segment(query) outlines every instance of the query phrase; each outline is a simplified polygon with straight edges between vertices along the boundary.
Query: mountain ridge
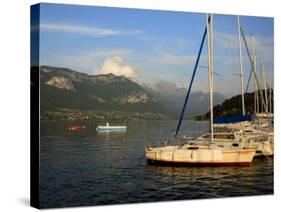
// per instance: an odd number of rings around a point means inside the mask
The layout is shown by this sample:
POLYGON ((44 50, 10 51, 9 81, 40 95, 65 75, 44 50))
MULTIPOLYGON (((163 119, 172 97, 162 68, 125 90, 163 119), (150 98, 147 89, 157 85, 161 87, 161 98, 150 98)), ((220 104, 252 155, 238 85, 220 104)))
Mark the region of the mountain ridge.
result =
MULTIPOLYGON (((114 111, 133 113, 147 113, 146 118, 149 113, 157 114, 162 117, 166 116, 173 119, 177 119, 181 109, 185 97, 186 89, 182 88, 178 88, 175 84, 159 81, 155 88, 143 84, 139 84, 123 76, 117 76, 111 73, 107 74, 90 75, 66 68, 49 66, 40 66, 40 89, 41 93, 40 100, 41 110, 43 117, 45 112, 68 111, 87 111, 104 112, 108 113, 114 111)), ((195 91, 191 93, 185 118, 191 118, 196 114, 202 113, 208 111, 208 94, 200 91, 195 91)), ((221 103, 224 98, 222 94, 217 94, 217 103, 221 103)))

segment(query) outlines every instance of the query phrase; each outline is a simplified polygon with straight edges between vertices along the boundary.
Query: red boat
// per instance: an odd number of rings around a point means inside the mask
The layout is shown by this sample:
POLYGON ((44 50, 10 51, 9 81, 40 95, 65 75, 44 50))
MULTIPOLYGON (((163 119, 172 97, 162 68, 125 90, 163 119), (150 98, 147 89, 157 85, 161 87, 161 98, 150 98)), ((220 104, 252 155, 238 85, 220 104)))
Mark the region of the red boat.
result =
POLYGON ((82 131, 86 130, 86 126, 84 125, 79 126, 81 125, 73 125, 68 128, 70 130, 68 131, 73 131, 77 132, 78 131, 82 131))

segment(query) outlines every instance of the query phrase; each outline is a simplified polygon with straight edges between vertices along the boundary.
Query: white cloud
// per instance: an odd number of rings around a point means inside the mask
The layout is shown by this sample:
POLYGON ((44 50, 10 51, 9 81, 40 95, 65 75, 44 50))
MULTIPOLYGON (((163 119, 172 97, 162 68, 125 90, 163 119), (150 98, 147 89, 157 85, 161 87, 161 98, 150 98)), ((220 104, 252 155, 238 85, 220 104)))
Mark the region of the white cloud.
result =
POLYGON ((54 54, 47 56, 40 54, 41 59, 40 57, 41 64, 57 66, 70 68, 78 71, 83 72, 90 74, 95 73, 93 74, 97 74, 97 71, 103 62, 105 58, 112 57, 116 55, 119 55, 120 57, 127 58, 132 54, 131 50, 127 49, 92 49, 94 50, 79 53, 75 54, 67 55, 54 54))
POLYGON ((137 74, 134 68, 127 64, 125 62, 123 58, 119 56, 115 56, 105 59, 104 61, 101 68, 99 69, 99 73, 104 74, 112 73, 113 74, 117 76, 124 76, 134 81, 138 80, 137 79, 137 74))
POLYGON ((104 28, 91 27, 87 27, 71 25, 57 24, 52 24, 44 23, 40 25, 40 30, 44 30, 58 32, 63 32, 67 33, 80 34, 84 35, 97 37, 110 36, 130 35, 136 35, 143 34, 143 31, 139 30, 116 30, 104 28))

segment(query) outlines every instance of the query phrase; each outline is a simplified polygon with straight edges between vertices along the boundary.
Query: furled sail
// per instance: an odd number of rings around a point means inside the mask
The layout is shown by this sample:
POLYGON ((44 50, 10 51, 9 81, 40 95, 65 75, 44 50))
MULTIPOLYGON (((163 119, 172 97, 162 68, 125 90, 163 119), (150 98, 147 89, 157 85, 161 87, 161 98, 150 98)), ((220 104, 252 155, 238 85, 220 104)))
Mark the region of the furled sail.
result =
MULTIPOLYGON (((175 137, 176 137, 180 129, 183 118, 186 108, 189 97, 191 90, 192 86, 195 76, 196 71, 199 63, 200 58, 204 43, 205 38, 206 38, 207 31, 207 27, 206 25, 205 29, 200 46, 196 61, 193 71, 192 77, 188 88, 186 96, 182 110, 180 114, 179 120, 178 123, 176 130, 175 137)), ((210 22, 210 15, 208 18, 208 22, 210 22)))

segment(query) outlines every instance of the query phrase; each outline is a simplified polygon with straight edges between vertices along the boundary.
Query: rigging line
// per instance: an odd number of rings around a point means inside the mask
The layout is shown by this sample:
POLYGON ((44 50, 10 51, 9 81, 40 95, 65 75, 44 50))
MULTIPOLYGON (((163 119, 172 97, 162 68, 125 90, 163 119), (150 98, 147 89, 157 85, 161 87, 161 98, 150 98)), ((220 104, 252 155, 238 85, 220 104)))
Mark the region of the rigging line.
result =
POLYGON ((247 83, 246 92, 245 93, 249 92, 248 91, 250 82, 253 69, 251 69, 249 77, 247 83))
MULTIPOLYGON (((182 110, 180 115, 179 120, 176 131, 175 136, 176 137, 181 126, 182 121, 186 108, 190 93, 191 89, 195 76, 196 71, 198 66, 201 54, 203 47, 207 32, 207 27, 206 25, 205 29, 200 46, 196 61, 193 71, 192 77, 188 88, 187 93, 182 110)), ((210 21, 210 15, 208 18, 208 24, 210 21)))
MULTIPOLYGON (((220 74, 216 72, 211 72, 214 74, 212 75, 219 76, 220 78, 221 75, 220 74)), ((204 70, 207 71, 209 70, 205 70, 205 68, 208 69, 208 67, 205 67, 199 66, 197 67, 204 68, 204 70)))
POLYGON ((207 69, 209 68, 205 66, 200 66, 200 65, 197 67, 207 69))
MULTIPOLYGON (((244 32, 242 27, 240 27, 243 40, 244 40, 244 42, 247 52, 251 65, 252 69, 253 69, 254 65, 254 63, 251 57, 248 46, 245 36, 244 32)), ((255 77, 259 93, 260 93, 262 99, 262 103, 265 109, 265 107, 266 107, 262 92, 261 93, 261 88, 259 83, 258 78, 255 72, 253 72, 255 77)))
MULTIPOLYGON (((247 93, 249 89, 251 79, 252 75, 253 70, 254 72, 254 67, 251 66, 251 69, 250 74, 248 79, 245 93, 247 93)), ((252 49, 252 54, 253 60, 255 59, 254 56, 255 58, 254 52, 255 54, 254 49, 252 49)), ((253 37, 253 33, 252 32, 251 37, 253 37)), ((254 91, 255 93, 255 89, 254 87, 254 91)))

